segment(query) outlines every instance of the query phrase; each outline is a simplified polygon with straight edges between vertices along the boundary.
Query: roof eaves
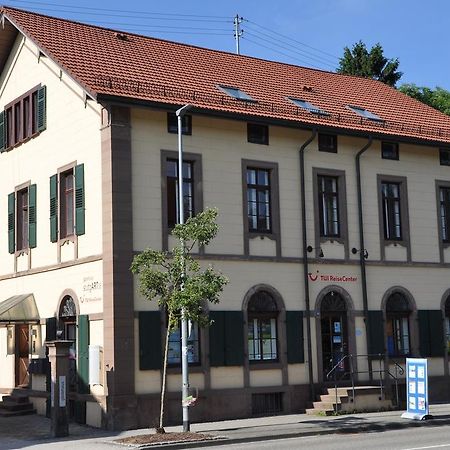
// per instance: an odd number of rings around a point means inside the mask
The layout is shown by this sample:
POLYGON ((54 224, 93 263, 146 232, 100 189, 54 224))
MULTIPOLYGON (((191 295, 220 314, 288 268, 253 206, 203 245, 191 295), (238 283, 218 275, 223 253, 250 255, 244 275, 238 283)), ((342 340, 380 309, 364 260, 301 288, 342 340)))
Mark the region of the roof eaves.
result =
POLYGON ((27 32, 20 26, 4 11, 2 11, 0 20, 4 20, 5 17, 19 32, 32 42, 40 50, 38 51, 51 60, 60 67, 61 71, 73 81, 81 87, 87 96, 96 101, 97 99, 97 93, 91 90, 86 84, 81 81, 68 69, 56 58, 47 51, 34 39, 32 35, 27 32))

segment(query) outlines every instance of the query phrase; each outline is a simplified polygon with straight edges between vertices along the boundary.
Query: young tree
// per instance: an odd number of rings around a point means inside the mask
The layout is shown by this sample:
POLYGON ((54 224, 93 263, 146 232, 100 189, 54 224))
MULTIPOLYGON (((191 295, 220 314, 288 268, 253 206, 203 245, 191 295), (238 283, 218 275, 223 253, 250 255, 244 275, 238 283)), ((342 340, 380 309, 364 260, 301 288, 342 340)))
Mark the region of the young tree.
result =
POLYGON ((398 89, 403 93, 424 103, 444 113, 445 114, 450 115, 450 91, 437 86, 434 90, 427 87, 420 87, 414 84, 404 84, 398 89))
POLYGON ((218 232, 218 226, 215 220, 218 214, 217 209, 207 209, 194 217, 189 218, 186 223, 176 225, 171 234, 179 239, 179 244, 170 253, 163 251, 148 249, 134 257, 131 267, 132 273, 138 276, 140 291, 149 300, 157 299, 159 306, 167 313, 167 328, 166 332, 160 406, 159 431, 164 432, 163 424, 169 336, 171 332, 180 326, 181 316, 183 310, 187 320, 197 323, 201 327, 208 326, 210 322, 204 310, 204 304, 208 301, 215 304, 219 302, 219 296, 228 281, 226 277, 216 271, 210 266, 203 270, 198 261, 193 258, 191 254, 194 248, 208 245, 218 232))
POLYGON ((384 56, 382 47, 378 42, 369 52, 364 42, 360 41, 353 45, 351 51, 348 46, 344 48, 344 56, 340 58, 339 65, 337 72, 342 74, 362 76, 368 78, 372 78, 394 87, 396 83, 404 73, 398 71, 399 63, 399 59, 388 59, 384 56))

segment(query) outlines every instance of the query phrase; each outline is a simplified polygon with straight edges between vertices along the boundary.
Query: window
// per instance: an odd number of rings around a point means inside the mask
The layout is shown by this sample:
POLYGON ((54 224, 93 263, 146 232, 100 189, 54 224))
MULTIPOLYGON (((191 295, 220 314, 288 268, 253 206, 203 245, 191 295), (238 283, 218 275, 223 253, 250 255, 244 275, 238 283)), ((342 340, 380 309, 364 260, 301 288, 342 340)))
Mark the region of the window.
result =
POLYGON ((74 169, 64 172, 60 176, 60 211, 61 215, 60 224, 60 237, 63 238, 74 234, 74 175, 73 170, 74 169))
POLYGON ((446 344, 448 354, 450 354, 450 296, 446 299, 445 306, 445 324, 446 344))
POLYGON ((450 243, 450 187, 439 187, 439 213, 441 233, 441 238, 444 243, 450 243))
POLYGON ((254 232, 271 233, 271 195, 270 170, 264 169, 252 168, 248 167, 246 172, 247 186, 247 204, 248 226, 250 232, 254 232))
MULTIPOLYGON (((178 132, 178 119, 175 113, 170 113, 170 111, 167 115, 167 123, 168 133, 172 133, 177 134, 178 132)), ((192 115, 183 115, 182 118, 182 135, 192 135, 192 115)))
POLYGON ((381 182, 382 208, 384 232, 384 236, 385 240, 402 240, 401 206, 400 203, 400 183, 388 182, 381 182))
POLYGON ((28 185, 25 187, 20 187, 13 193, 9 194, 8 199, 8 241, 9 253, 19 252, 27 249, 36 247, 36 185, 28 185))
POLYGON ((446 149, 442 148, 440 150, 439 148, 440 164, 441 165, 450 166, 450 149, 446 149))
POLYGON ((255 100, 249 95, 244 92, 238 88, 234 87, 219 85, 218 88, 225 93, 231 97, 240 100, 245 101, 249 101, 254 102, 255 100))
POLYGON ((380 122, 381 122, 385 121, 377 115, 371 112, 366 109, 361 107, 348 105, 348 108, 352 111, 360 116, 369 120, 380 122))
POLYGON ((399 148, 398 143, 390 142, 382 142, 381 145, 381 155, 383 159, 398 160, 399 158, 399 148))
POLYGON ((320 133, 318 135, 318 150, 324 152, 337 153, 337 137, 336 135, 320 133))
POLYGON ((318 192, 319 196, 318 201, 319 209, 320 231, 320 237, 340 237, 339 205, 338 196, 338 177, 319 175, 318 178, 318 192))
POLYGON ((3 151, 19 144, 34 136, 46 128, 46 87, 37 86, 5 107, 5 110, 0 113, 0 149, 3 151))
POLYGON ((16 250, 22 250, 28 248, 28 232, 29 224, 28 191, 28 187, 17 192, 17 235, 16 250))
POLYGON ((85 206, 84 183, 84 164, 74 165, 62 170, 57 174, 50 177, 50 232, 51 242, 56 242, 60 239, 70 238, 85 234, 85 206))
POLYGON ((277 336, 277 319, 279 314, 277 304, 269 292, 262 290, 252 295, 248 304, 248 352, 250 361, 278 361, 277 336))
MULTIPOLYGON (((188 322, 188 363, 193 365, 200 364, 200 350, 199 331, 198 324, 190 322, 188 322)), ((179 327, 171 332, 169 335, 168 362, 169 365, 181 365, 181 328, 179 327)))
MULTIPOLYGON (((166 164, 167 190, 167 224, 169 228, 173 228, 179 221, 179 208, 178 173, 178 161, 176 160, 169 159, 166 164)), ((194 215, 194 184, 193 163, 188 161, 183 161, 183 192, 184 218, 185 220, 194 215)))
POLYGON ((328 116, 331 115, 327 112, 318 108, 309 102, 301 99, 291 98, 293 97, 288 97, 289 100, 297 106, 306 110, 313 114, 324 115, 328 116))
POLYGON ((407 298, 402 293, 396 292, 391 294, 386 303, 386 316, 387 338, 387 350, 389 356, 405 356, 410 354, 410 331, 409 320, 411 313, 411 309, 407 298))
POLYGON ((266 125, 247 123, 247 136, 248 142, 258 144, 268 145, 269 141, 268 126, 266 125))

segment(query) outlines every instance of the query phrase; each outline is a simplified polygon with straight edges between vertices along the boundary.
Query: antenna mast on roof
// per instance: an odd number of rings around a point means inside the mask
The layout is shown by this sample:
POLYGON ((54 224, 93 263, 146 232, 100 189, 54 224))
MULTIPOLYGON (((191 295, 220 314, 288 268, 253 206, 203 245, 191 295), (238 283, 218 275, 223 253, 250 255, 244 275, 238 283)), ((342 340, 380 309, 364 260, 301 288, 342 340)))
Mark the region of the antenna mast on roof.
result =
POLYGON ((238 13, 234 18, 234 36, 236 40, 236 54, 240 55, 240 38, 243 34, 243 30, 240 29, 240 25, 243 21, 243 17, 239 17, 238 13))

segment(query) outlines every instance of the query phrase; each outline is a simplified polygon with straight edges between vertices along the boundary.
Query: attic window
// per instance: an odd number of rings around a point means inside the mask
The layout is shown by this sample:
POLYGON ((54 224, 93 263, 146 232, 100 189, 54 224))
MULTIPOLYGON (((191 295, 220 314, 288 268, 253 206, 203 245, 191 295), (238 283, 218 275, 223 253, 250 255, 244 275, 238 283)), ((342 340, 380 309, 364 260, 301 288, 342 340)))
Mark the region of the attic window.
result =
POLYGON ((373 121, 384 122, 384 120, 377 115, 361 107, 353 106, 348 104, 348 108, 357 114, 362 117, 373 121))
POLYGON ((302 108, 308 111, 313 114, 323 115, 327 116, 331 115, 329 113, 315 106, 309 102, 305 100, 288 97, 289 100, 297 106, 302 108))
POLYGON ((250 101, 254 102, 255 100, 250 96, 238 88, 234 87, 219 85, 218 88, 222 91, 224 92, 231 97, 235 98, 236 99, 246 101, 250 101))
POLYGON ((126 41, 128 40, 128 36, 126 34, 118 32, 115 32, 114 35, 118 40, 126 41))

